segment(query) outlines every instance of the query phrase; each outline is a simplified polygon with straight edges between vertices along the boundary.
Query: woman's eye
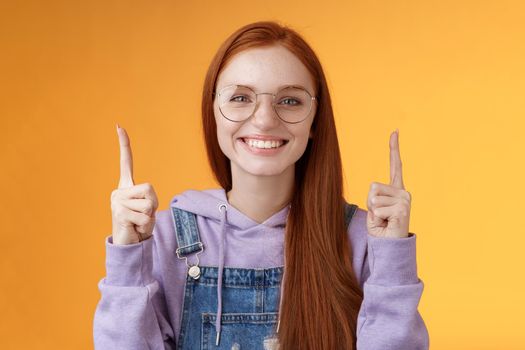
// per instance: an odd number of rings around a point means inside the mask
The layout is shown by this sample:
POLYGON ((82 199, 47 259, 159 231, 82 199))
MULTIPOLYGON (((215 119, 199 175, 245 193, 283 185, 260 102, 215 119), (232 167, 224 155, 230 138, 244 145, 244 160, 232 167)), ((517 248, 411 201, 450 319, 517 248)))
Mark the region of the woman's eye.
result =
POLYGON ((284 104, 291 105, 299 105, 300 103, 301 102, 293 98, 286 98, 280 101, 282 102, 280 103, 284 102, 284 104))
POLYGON ((247 97, 242 95, 237 95, 239 96, 235 96, 230 99, 231 102, 248 102, 248 98, 247 97))

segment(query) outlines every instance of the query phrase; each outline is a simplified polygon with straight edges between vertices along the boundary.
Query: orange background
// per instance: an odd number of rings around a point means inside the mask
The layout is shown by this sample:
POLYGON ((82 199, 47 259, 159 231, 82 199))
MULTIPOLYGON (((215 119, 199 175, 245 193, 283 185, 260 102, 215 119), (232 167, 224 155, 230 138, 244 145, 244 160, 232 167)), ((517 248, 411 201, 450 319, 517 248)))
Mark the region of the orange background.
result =
POLYGON ((413 195, 410 230, 418 235, 418 272, 425 285, 419 309, 429 329, 431 349, 525 349, 524 255, 525 231, 523 227, 524 192, 525 32, 525 5, 520 1, 294 1, 17 1, 0 2, 0 156, 1 224, 0 349, 91 349, 93 313, 100 296, 96 283, 105 275, 104 238, 111 233, 110 193, 119 183, 119 153, 115 122, 126 128, 131 138, 136 183, 152 182, 160 200, 159 210, 166 209, 171 198, 182 190, 217 187, 209 170, 200 131, 200 95, 205 72, 215 50, 232 31, 252 21, 274 19, 300 31, 317 52, 323 64, 332 93, 345 170, 347 199, 365 209, 370 181, 389 182, 388 136, 398 126, 405 187, 413 195))

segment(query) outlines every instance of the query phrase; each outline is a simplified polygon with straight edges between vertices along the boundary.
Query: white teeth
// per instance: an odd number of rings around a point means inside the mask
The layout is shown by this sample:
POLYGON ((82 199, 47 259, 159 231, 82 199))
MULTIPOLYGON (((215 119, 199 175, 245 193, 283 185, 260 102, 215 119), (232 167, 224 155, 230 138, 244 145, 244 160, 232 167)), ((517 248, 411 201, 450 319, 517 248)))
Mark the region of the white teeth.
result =
POLYGON ((258 148, 277 148, 281 146, 284 142, 280 140, 278 141, 267 141, 248 139, 244 139, 247 144, 251 147, 258 148))

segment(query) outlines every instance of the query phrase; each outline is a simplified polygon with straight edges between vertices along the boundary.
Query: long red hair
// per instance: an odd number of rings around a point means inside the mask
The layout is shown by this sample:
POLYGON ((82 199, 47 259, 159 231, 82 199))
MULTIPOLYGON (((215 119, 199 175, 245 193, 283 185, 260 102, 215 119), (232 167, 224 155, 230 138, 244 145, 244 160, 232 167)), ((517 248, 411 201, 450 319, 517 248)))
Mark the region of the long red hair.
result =
POLYGON ((272 21, 262 21, 246 25, 231 34, 219 48, 212 60, 205 78, 202 99, 202 123, 208 158, 213 173, 220 185, 228 192, 232 187, 231 165, 228 158, 222 153, 217 138, 213 102, 216 81, 222 69, 235 54, 250 48, 274 45, 282 45, 298 57, 306 67, 315 81, 318 100, 318 108, 312 126, 313 137, 309 141, 304 153, 295 165, 295 179, 293 196, 286 226, 285 249, 286 268, 280 323, 278 337, 281 350, 355 349, 357 317, 363 298, 363 292, 359 286, 352 267, 352 254, 345 227, 342 165, 331 101, 326 79, 320 63, 314 51, 296 31, 272 21))

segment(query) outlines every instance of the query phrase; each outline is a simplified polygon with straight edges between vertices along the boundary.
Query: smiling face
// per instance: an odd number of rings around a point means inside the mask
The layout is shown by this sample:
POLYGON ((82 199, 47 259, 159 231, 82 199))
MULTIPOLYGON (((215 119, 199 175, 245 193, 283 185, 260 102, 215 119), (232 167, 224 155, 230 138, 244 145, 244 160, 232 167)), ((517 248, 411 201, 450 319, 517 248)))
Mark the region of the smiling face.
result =
MULTIPOLYGON (((293 171, 295 162, 302 156, 306 148, 317 106, 316 100, 312 101, 312 107, 306 119, 299 123, 293 124, 286 123, 279 118, 272 106, 272 95, 262 94, 257 97, 257 105, 255 111, 251 117, 241 122, 234 122, 224 118, 219 109, 218 97, 214 101, 214 112, 217 129, 218 142, 223 153, 230 159, 232 172, 236 173, 240 171, 257 176, 268 176, 281 174, 286 171, 293 171), (250 146, 245 137, 254 135, 275 139, 286 140, 283 145, 275 149, 260 149, 250 146)), ((216 91, 220 91, 223 87, 234 84, 248 86, 252 88, 255 93, 276 93, 285 85, 300 85, 313 96, 317 94, 312 76, 302 62, 292 53, 282 46, 276 45, 267 47, 253 48, 240 52, 233 57, 219 75, 216 85, 216 91)))

